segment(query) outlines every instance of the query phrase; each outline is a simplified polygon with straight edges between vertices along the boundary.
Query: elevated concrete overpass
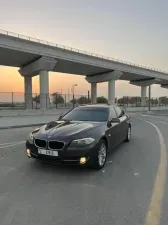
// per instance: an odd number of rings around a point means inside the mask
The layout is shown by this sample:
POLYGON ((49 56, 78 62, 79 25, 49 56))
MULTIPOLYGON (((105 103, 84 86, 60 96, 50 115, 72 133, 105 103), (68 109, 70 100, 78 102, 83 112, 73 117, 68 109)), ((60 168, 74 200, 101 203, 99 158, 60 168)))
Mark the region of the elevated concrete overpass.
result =
POLYGON ((122 80, 130 81, 131 84, 141 86, 141 90, 142 104, 144 104, 146 93, 146 86, 153 84, 160 84, 163 88, 168 88, 168 73, 163 71, 118 60, 87 52, 72 48, 25 36, 1 30, 0 33, 0 65, 16 67, 20 67, 19 72, 25 79, 25 96, 26 108, 32 108, 32 77, 39 75, 40 77, 40 105, 42 109, 48 108, 49 104, 49 90, 48 73, 49 71, 81 75, 86 76, 86 80, 91 84, 91 90, 92 102, 95 103, 97 94, 97 83, 108 81, 108 85, 109 97, 108 96, 109 103, 113 103, 115 99, 115 81, 119 79, 122 80), (46 97, 43 96, 48 96, 46 102, 46 97))

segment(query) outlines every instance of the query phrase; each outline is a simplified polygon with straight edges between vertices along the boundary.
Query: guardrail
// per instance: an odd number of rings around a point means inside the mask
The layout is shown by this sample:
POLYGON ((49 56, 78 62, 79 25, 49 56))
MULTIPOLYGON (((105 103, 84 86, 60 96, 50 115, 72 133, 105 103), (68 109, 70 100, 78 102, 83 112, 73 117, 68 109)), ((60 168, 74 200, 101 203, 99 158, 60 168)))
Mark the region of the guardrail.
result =
POLYGON ((125 61, 116 59, 114 58, 108 57, 94 53, 92 53, 78 49, 58 44, 43 40, 39 39, 24 35, 8 31, 0 29, 0 33, 6 35, 22 39, 34 42, 39 43, 46 45, 55 47, 71 51, 81 53, 79 54, 83 54, 91 56, 96 57, 107 60, 114 61, 120 63, 121 63, 146 69, 151 70, 153 71, 168 74, 165 71, 154 68, 149 67, 142 65, 137 64, 125 61))

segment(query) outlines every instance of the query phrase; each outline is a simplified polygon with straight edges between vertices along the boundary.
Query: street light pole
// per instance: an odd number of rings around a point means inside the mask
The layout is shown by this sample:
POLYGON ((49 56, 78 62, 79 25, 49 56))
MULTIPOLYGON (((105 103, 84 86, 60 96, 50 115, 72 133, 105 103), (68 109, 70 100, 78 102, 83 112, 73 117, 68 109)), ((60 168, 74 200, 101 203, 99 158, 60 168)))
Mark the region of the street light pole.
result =
POLYGON ((150 107, 151 95, 151 85, 149 85, 149 90, 148 103, 148 109, 150 112, 150 107))
POLYGON ((73 109, 74 107, 74 87, 79 85, 75 84, 73 85, 72 86, 71 91, 73 95, 73 109))

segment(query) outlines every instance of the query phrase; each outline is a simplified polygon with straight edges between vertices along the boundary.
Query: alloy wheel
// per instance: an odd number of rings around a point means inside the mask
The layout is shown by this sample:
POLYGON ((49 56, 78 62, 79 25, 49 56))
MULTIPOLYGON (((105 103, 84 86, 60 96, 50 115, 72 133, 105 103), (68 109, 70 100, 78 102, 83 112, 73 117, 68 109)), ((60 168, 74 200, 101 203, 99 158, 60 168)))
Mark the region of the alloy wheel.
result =
POLYGON ((107 151, 105 150, 107 150, 106 147, 105 143, 101 143, 100 148, 98 152, 98 162, 100 166, 103 166, 105 164, 107 151))

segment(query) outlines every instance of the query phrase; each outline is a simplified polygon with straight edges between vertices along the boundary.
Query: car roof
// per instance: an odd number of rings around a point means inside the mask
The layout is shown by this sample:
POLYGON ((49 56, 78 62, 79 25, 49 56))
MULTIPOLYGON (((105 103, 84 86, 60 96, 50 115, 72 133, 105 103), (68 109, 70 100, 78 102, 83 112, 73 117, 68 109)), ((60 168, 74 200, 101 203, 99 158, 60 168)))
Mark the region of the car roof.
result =
POLYGON ((109 107, 113 106, 115 105, 106 104, 85 104, 87 105, 82 105, 75 108, 111 108, 109 107))

